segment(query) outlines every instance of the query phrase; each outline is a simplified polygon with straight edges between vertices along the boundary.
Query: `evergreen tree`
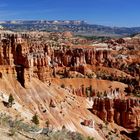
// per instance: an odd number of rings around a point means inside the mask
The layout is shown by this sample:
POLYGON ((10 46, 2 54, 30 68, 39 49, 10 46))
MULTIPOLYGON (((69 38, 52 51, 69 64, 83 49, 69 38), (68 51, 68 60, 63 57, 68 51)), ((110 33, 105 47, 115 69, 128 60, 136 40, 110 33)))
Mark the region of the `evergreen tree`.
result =
POLYGON ((92 85, 90 85, 89 89, 90 93, 90 97, 92 97, 92 91, 93 93, 92 85))
POLYGON ((49 120, 47 120, 46 123, 45 123, 47 128, 48 128, 50 124, 49 120))
POLYGON ((56 76, 56 70, 54 66, 53 71, 53 75, 55 79, 56 76))
POLYGON ((36 113, 32 118, 32 120, 31 120, 34 124, 38 125, 39 123, 38 115, 36 113))
POLYGON ((86 94, 86 97, 89 97, 89 91, 87 86, 85 90, 86 94))
POLYGON ((14 100, 13 96, 12 95, 11 93, 9 96, 8 102, 10 107, 12 107, 14 100))

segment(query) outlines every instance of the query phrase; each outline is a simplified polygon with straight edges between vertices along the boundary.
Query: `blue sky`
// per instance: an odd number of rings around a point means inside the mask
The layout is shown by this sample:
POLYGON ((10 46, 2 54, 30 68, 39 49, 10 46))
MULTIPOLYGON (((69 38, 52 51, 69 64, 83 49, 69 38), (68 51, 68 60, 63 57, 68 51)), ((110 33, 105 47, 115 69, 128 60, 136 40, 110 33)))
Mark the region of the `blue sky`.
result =
POLYGON ((28 20, 33 19, 37 19, 58 20, 85 20, 90 23, 95 24, 107 25, 116 26, 127 26, 131 27, 134 26, 140 26, 140 0, 0 0, 0 20, 7 20, 26 19, 28 20))

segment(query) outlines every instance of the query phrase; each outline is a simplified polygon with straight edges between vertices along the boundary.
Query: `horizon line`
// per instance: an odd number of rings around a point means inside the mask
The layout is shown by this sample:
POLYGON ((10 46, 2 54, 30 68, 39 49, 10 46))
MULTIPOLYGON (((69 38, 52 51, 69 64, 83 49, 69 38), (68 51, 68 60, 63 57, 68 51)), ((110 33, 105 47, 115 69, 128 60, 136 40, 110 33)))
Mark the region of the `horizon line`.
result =
MULTIPOLYGON (((91 23, 86 20, 82 19, 84 20, 78 19, 69 19, 71 20, 67 19, 50 19, 52 20, 46 19, 6 19, 4 20, 0 20, 0 22, 16 21, 82 21, 88 24, 89 25, 96 25, 108 27, 115 28, 139 28, 140 26, 140 25, 138 26, 126 26, 112 25, 108 25, 96 23, 91 23)), ((5 23, 0 23, 0 24, 4 24, 5 23)))

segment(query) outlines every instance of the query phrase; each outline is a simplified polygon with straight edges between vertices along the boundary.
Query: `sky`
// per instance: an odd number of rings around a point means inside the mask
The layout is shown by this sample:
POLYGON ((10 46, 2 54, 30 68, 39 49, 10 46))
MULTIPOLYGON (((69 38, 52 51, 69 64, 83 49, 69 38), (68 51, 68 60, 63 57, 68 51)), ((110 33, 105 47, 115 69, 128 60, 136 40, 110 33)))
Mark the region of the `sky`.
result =
POLYGON ((140 0, 0 0, 0 19, 1 21, 6 20, 34 20, 38 19, 47 20, 84 20, 91 24, 97 24, 110 26, 129 27, 134 27, 139 26, 140 28, 140 0))

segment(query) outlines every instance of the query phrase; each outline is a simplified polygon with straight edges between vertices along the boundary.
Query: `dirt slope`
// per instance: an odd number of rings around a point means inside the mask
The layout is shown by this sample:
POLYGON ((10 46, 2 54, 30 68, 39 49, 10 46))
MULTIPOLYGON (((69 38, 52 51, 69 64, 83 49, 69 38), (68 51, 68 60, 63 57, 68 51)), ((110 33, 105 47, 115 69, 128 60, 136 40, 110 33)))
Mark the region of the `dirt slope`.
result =
MULTIPOLYGON (((73 95, 66 90, 61 88, 55 84, 53 83, 48 87, 47 83, 44 83, 37 79, 32 78, 32 82, 28 83, 28 88, 23 88, 12 76, 8 75, 4 75, 3 77, 4 78, 0 80, 0 99, 3 100, 7 101, 8 100, 8 96, 10 93, 14 96, 15 100, 15 105, 13 105, 12 109, 8 109, 3 107, 3 111, 9 113, 14 116, 18 115, 25 119, 29 123, 32 117, 36 112, 39 116, 42 127, 47 119, 48 120, 49 120, 52 127, 59 129, 61 129, 64 124, 69 130, 73 131, 77 131, 85 135, 86 136, 92 136, 99 140, 102 140, 102 138, 94 128, 90 128, 81 125, 81 122, 86 119, 90 119, 98 121, 101 121, 89 111, 86 109, 89 108, 89 102, 81 97, 76 97, 78 96, 73 95), (53 100, 56 106, 55 108, 49 107, 50 101, 51 100, 53 100)), ((1 106, 3 106, 2 103, 1 106)))

